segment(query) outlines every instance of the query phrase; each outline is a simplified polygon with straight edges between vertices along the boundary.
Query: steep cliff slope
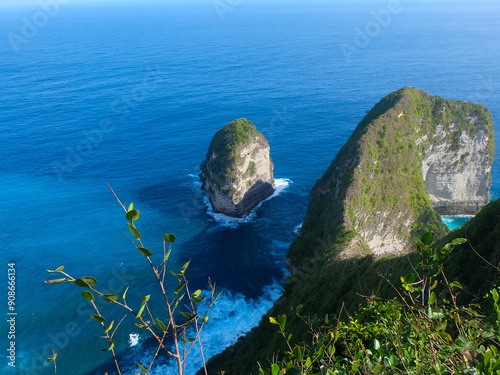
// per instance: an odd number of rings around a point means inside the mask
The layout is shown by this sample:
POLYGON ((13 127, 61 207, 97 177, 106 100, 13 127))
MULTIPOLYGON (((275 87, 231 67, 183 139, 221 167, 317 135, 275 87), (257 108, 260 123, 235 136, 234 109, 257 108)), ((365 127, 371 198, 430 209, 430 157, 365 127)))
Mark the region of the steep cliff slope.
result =
POLYGON ((270 147, 264 136, 258 132, 253 124, 245 119, 237 119, 226 125, 215 134, 210 144, 206 160, 202 163, 200 178, 203 184, 203 189, 207 191, 214 211, 235 217, 242 217, 262 201, 273 193, 273 186, 274 182, 273 171, 274 167, 270 157, 270 147))
POLYGON ((344 258, 370 252, 376 256, 399 254, 407 250, 414 240, 424 232, 434 230, 439 237, 447 231, 438 214, 453 213, 475 214, 489 199, 490 174, 494 151, 493 129, 491 115, 483 105, 443 99, 413 88, 404 88, 385 97, 369 112, 337 155, 328 169, 313 189, 301 236, 292 246, 289 253, 292 265, 299 268, 302 259, 326 250, 342 236, 351 238, 347 247, 343 248, 339 256, 344 258))
POLYGON ((209 362, 211 374, 224 369, 228 374, 258 374, 257 361, 265 362, 271 358, 273 352, 287 350, 279 345, 281 341, 269 323, 268 316, 288 314, 287 325, 297 341, 307 336, 306 329, 290 309, 302 304, 302 315, 338 313, 342 305, 345 311, 352 311, 365 297, 373 294, 390 297, 393 292, 388 283, 382 281, 380 274, 395 282, 393 273, 399 275, 412 269, 406 256, 414 247, 415 240, 427 231, 434 231, 437 238, 445 236, 448 231, 435 208, 443 212, 474 212, 488 201, 489 175, 494 150, 492 119, 486 108, 481 105, 443 99, 413 88, 404 88, 383 98, 363 119, 314 187, 300 235, 291 246, 288 255, 288 264, 294 275, 288 279, 283 295, 253 331, 209 362))

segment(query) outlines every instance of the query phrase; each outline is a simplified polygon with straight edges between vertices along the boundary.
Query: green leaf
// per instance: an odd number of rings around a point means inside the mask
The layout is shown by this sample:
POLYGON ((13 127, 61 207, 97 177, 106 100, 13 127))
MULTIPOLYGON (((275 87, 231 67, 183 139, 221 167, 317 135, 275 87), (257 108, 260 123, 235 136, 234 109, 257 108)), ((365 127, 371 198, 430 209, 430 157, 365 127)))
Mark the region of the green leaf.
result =
POLYGON ((127 224, 128 228, 131 233, 135 238, 140 239, 141 237, 141 236, 138 230, 132 225, 128 223, 127 224))
POLYGON ((204 297, 196 299, 191 299, 191 302, 195 304, 197 304, 201 302, 206 299, 205 295, 204 297))
POLYGON ((445 342, 448 343, 452 343, 453 341, 453 340, 449 334, 445 332, 438 332, 439 337, 445 342))
POLYGON ((113 341, 110 346, 109 348, 105 349, 102 350, 102 352, 110 351, 114 348, 116 341, 113 341))
POLYGON ((181 341, 191 344, 196 340, 195 338, 187 339, 181 338, 181 341))
POLYGON ((133 203, 130 203, 129 207, 128 208, 127 212, 129 212, 133 210, 133 203))
POLYGON ((142 255, 146 257, 148 257, 154 254, 153 253, 151 250, 150 250, 146 248, 138 246, 137 248, 142 255))
POLYGON ((103 323, 107 320, 101 316, 93 314, 89 314, 90 317, 96 321, 100 323, 103 323))
POLYGON ((452 287, 455 287, 461 289, 462 289, 462 285, 457 281, 454 281, 450 283, 451 288, 452 287))
POLYGON ((147 375, 148 373, 148 371, 139 363, 137 363, 138 367, 147 375))
POLYGON ((373 373, 375 374, 379 374, 381 370, 381 368, 380 364, 376 364, 372 369, 373 373))
POLYGON ((415 277, 414 273, 410 273, 403 277, 401 277, 401 281, 404 283, 411 284, 415 281, 415 277))
POLYGON ((278 365, 276 364, 272 364, 271 368, 272 374, 273 375, 279 375, 280 369, 278 365))
POLYGON ((184 293, 176 300, 173 311, 175 311, 176 310, 179 303, 183 298, 185 295, 185 293, 184 293))
POLYGON ((176 236, 172 234, 164 234, 164 238, 165 242, 171 243, 175 242, 176 238, 176 236))
POLYGON ((189 320, 190 319, 191 319, 197 315, 198 314, 195 314, 187 312, 179 312, 181 316, 182 315, 185 318, 189 320))
POLYGON ((223 292, 219 292, 215 297, 212 302, 211 304, 213 305, 215 303, 222 293, 223 292))
POLYGON ((141 309, 140 307, 139 311, 135 317, 138 318, 140 318, 148 301, 151 296, 151 294, 148 294, 148 295, 142 298, 141 301, 141 309))
POLYGON ((85 276, 75 280, 75 284, 81 287, 86 287, 88 288, 93 286, 97 284, 97 280, 94 278, 89 276, 85 276))
POLYGON ((171 271, 169 271, 170 274, 180 280, 185 276, 182 274, 177 274, 171 271))
POLYGON ((374 346, 375 350, 379 350, 380 348, 380 343, 376 338, 374 341, 374 346))
POLYGON ((467 242, 467 240, 463 238, 455 238, 451 243, 456 246, 459 245, 463 244, 463 243, 467 242))
POLYGON ((492 295, 495 303, 498 303, 500 297, 498 291, 496 289, 492 289, 491 292, 492 295))
POLYGON ((420 241, 426 246, 430 245, 432 243, 434 236, 434 232, 426 232, 428 233, 424 233, 421 238, 420 241))
POLYGON ((155 321, 157 326, 164 332, 168 331, 167 330, 166 326, 165 325, 161 320, 157 318, 155 321))
POLYGON ((269 317, 270 323, 272 324, 279 325, 279 324, 276 320, 275 318, 271 317, 269 317))
POLYGON ((56 284, 65 282, 70 281, 69 279, 65 278, 59 278, 61 279, 45 280, 44 283, 49 284, 56 284))
POLYGON ((171 253, 171 249, 169 249, 169 250, 165 255, 163 259, 163 262, 167 262, 171 253))
POLYGON ((128 285, 124 293, 123 294, 122 298, 123 298, 124 301, 129 288, 129 287, 128 285))
POLYGON ((306 367, 309 367, 311 365, 312 361, 310 357, 307 357, 305 364, 306 367))
POLYGON ((203 292, 199 289, 197 290, 191 294, 191 296, 193 299, 197 299, 200 295, 203 292))
POLYGON ((196 318, 199 314, 200 313, 197 313, 193 316, 194 317, 188 320, 183 324, 181 326, 177 326, 180 327, 187 328, 192 324, 195 322, 196 318))
POLYGON ((146 304, 143 304, 140 309, 138 313, 136 314, 136 318, 140 318, 145 308, 146 304))
POLYGON ((204 318, 200 318, 199 321, 203 323, 206 323, 209 319, 209 317, 207 316, 204 318))
POLYGON ((292 368, 287 369, 285 373, 287 375, 301 375, 302 373, 302 372, 299 368, 295 367, 290 367, 292 368))
POLYGON ((58 273, 63 271, 65 267, 63 266, 58 267, 57 269, 53 270, 46 270, 50 273, 58 273))
POLYGON ((105 327, 105 331, 104 331, 105 333, 109 332, 112 328, 114 324, 114 320, 112 321, 105 327))
POLYGON ((430 286, 429 290, 432 290, 436 288, 438 284, 438 282, 439 281, 435 280, 431 287, 430 286))
POLYGON ((421 252, 421 253, 425 251, 426 250, 426 246, 425 245, 422 241, 418 240, 417 241, 417 251, 421 252))
POLYGON ((119 298, 120 297, 116 294, 103 294, 102 297, 106 300, 111 303, 117 301, 119 298))
POLYGON ((432 292, 429 298, 428 303, 430 305, 434 304, 436 301, 436 294, 433 292, 432 292))
POLYGON ((46 360, 45 362, 48 363, 53 362, 55 361, 57 357, 57 353, 54 353, 54 355, 46 360))
POLYGON ((174 290, 174 293, 177 294, 187 285, 187 281, 186 281, 182 283, 174 290))
POLYGON ((185 263, 181 269, 180 273, 181 271, 181 274, 185 275, 184 274, 189 265, 191 260, 189 260, 189 261, 185 263))
POLYGON ((83 297, 91 301, 95 300, 94 299, 94 294, 93 296, 92 292, 88 291, 82 291, 81 294, 83 297))
POLYGON ((286 315, 279 315, 278 318, 278 322, 281 327, 281 328, 284 332, 285 328, 286 322, 286 315))
POLYGON ((126 219, 131 222, 134 221, 138 220, 140 213, 140 211, 138 210, 131 210, 126 213, 126 219))
POLYGON ((292 352, 294 356, 297 361, 302 362, 302 354, 301 350, 297 345, 295 348, 294 346, 293 352, 292 352))

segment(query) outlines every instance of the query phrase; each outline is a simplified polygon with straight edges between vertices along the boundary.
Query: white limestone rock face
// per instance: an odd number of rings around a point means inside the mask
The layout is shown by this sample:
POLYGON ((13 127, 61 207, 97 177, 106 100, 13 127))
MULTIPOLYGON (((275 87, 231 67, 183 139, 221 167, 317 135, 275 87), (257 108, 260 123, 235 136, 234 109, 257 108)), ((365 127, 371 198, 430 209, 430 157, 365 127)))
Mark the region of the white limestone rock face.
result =
POLYGON ((200 177, 203 189, 208 192, 213 211, 233 217, 240 217, 244 216, 262 201, 273 194, 274 177, 273 172, 274 166, 270 157, 270 147, 264 136, 258 132, 252 122, 245 119, 239 119, 233 121, 225 126, 216 133, 211 141, 206 160, 202 164, 200 177))
POLYGON ((436 211, 443 215, 455 215, 460 214, 475 215, 490 199, 489 195, 491 168, 489 142, 490 132, 478 118, 472 116, 467 118, 475 128, 474 134, 466 130, 459 131, 453 122, 447 131, 441 123, 437 127, 434 136, 436 142, 428 144, 422 166, 422 174, 425 181, 429 197, 436 211), (459 132, 455 147, 447 138, 449 132, 459 132))

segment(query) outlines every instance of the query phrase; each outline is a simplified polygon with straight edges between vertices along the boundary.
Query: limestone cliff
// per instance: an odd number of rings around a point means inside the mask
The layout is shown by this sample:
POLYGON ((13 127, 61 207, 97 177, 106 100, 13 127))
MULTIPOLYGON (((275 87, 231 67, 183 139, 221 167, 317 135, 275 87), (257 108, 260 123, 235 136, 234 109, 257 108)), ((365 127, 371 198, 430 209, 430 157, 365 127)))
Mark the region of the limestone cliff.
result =
POLYGON ((207 191, 214 211, 233 217, 242 217, 261 202, 272 194, 274 181, 273 171, 274 167, 270 157, 270 147, 264 136, 258 132, 253 124, 245 119, 239 119, 231 122, 216 132, 210 144, 206 159, 202 164, 200 178, 202 182, 203 189, 207 191))
MULTIPOLYGON (((422 166, 422 172, 431 202, 436 210, 441 214, 455 215, 460 214, 475 215, 489 200, 490 177, 492 152, 490 152, 490 141, 492 137, 491 121, 486 118, 480 118, 477 113, 469 113, 467 119, 472 126, 464 129, 459 127, 456 122, 451 122, 447 128, 442 121, 437 125, 432 136, 437 140, 428 143, 425 135, 417 141, 424 141, 426 145, 426 151, 422 166), (453 140, 450 143, 450 133, 453 140)), ((444 103, 442 110, 444 115, 449 110, 448 103, 444 103)))
POLYGON ((269 317, 287 313, 287 329, 299 343, 307 337, 307 326, 289 310, 302 304, 301 316, 336 314, 342 309, 352 311, 366 296, 393 297, 394 290, 380 275, 396 284, 399 280, 393 278, 393 272, 400 275, 412 269, 406 256, 412 249, 417 238, 427 231, 434 231, 437 239, 444 237, 448 231, 438 213, 458 212, 474 213, 487 202, 490 183, 490 170, 494 152, 493 129, 491 115, 483 105, 443 99, 413 88, 404 88, 385 97, 371 109, 336 156, 327 170, 314 186, 300 235, 291 246, 287 256, 287 262, 293 274, 287 281, 283 295, 263 319, 258 327, 221 354, 209 361, 210 374, 221 370, 233 374, 245 374, 258 373, 256 362, 267 363, 275 351, 287 349, 273 346, 280 338, 269 324, 269 317))
POLYGON ((432 230, 439 235, 444 234, 446 230, 438 214, 474 214, 489 201, 490 173, 494 150, 492 117, 483 105, 443 99, 413 88, 404 88, 382 99, 366 116, 313 189, 303 228, 303 235, 292 246, 289 253, 292 262, 313 255, 320 248, 328 247, 341 236, 349 238, 348 245, 337 254, 343 258, 368 253, 376 256, 400 254, 410 249, 414 240, 424 232, 432 230))

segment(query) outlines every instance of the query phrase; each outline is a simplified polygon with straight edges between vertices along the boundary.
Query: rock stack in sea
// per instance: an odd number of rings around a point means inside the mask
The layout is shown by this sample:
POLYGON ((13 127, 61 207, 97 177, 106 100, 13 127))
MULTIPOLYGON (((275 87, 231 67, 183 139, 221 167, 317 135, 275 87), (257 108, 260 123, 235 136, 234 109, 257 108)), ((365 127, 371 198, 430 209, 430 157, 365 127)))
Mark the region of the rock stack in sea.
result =
POLYGON ((208 192, 213 211, 233 217, 242 217, 275 192, 273 188, 274 180, 273 169, 274 167, 270 157, 270 147, 264 136, 258 131, 251 121, 244 119, 238 119, 231 122, 216 132, 210 143, 206 159, 202 164, 200 176, 203 189, 208 192))

